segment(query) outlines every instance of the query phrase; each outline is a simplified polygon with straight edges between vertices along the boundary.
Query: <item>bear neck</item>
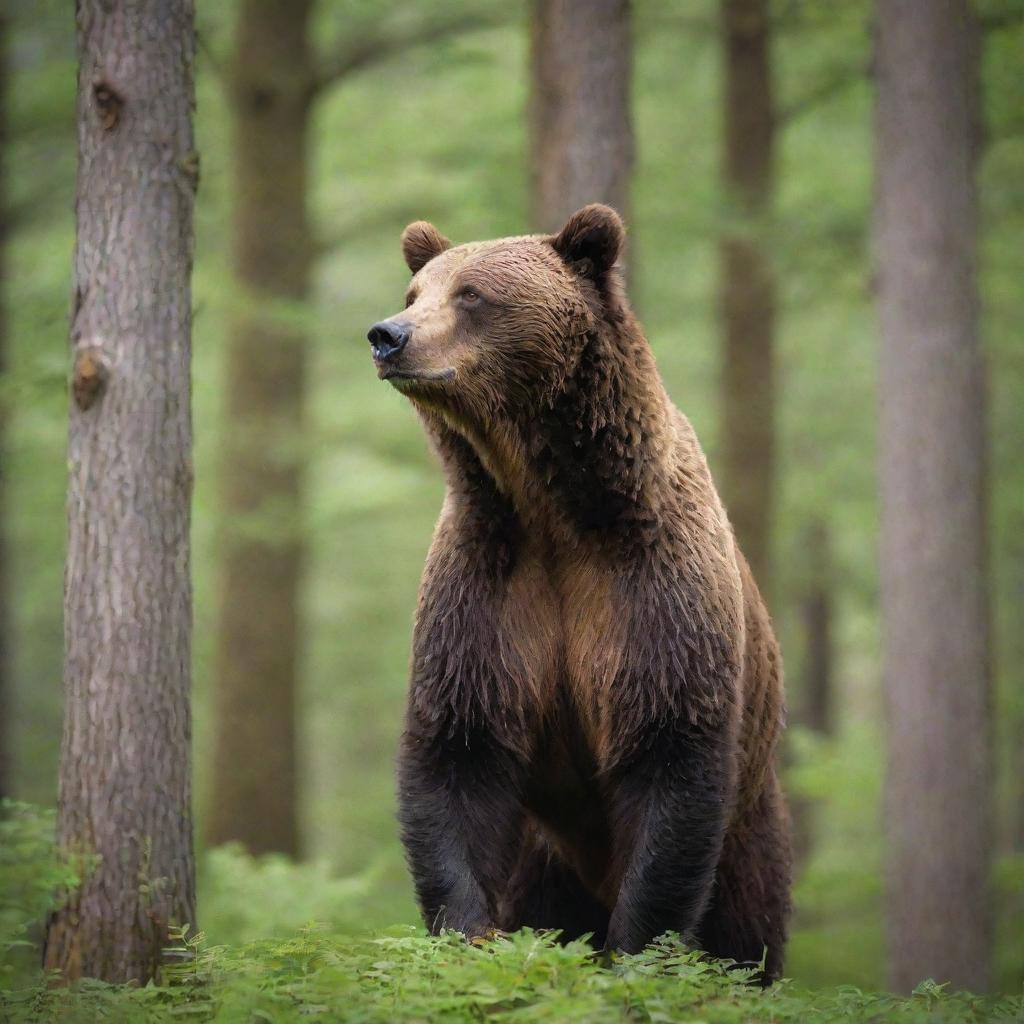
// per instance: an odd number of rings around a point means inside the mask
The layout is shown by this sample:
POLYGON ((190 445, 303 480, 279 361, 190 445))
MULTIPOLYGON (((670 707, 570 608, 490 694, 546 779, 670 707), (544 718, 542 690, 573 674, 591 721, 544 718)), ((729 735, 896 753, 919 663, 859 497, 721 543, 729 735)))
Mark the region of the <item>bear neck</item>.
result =
POLYGON ((575 530, 586 534, 595 533, 635 535, 658 520, 662 452, 668 428, 667 399, 648 344, 631 315, 625 312, 614 321, 604 320, 586 337, 575 366, 562 384, 542 404, 538 415, 523 416, 519 424, 528 471, 535 488, 540 489, 575 530))
POLYGON ((616 317, 605 317, 586 335, 577 358, 564 379, 537 403, 503 411, 486 424, 449 422, 470 444, 473 455, 449 444, 442 453, 452 490, 465 493, 467 479, 477 480, 482 465, 523 526, 551 537, 593 537, 604 542, 619 540, 631 547, 653 543, 658 533, 664 474, 664 454, 671 430, 669 404, 647 342, 631 314, 625 310, 616 317))

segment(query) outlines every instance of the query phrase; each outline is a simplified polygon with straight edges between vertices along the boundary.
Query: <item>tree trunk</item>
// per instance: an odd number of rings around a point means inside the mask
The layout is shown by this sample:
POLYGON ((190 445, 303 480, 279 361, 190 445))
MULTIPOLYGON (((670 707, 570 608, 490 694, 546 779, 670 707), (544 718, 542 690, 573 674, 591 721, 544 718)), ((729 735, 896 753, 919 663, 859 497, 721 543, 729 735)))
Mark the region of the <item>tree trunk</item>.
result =
MULTIPOLYGON (((6 480, 8 424, 10 415, 8 394, 0 390, 0 799, 11 796, 12 759, 11 754, 12 660, 8 597, 11 587, 9 558, 7 552, 7 509, 6 480)), ((6 384, 8 369, 7 275, 8 205, 6 166, 9 150, 8 121, 8 43, 9 21, 5 12, 0 12, 0 389, 6 384)))
POLYGON ((240 7, 231 83, 234 165, 232 248, 236 286, 229 326, 227 357, 227 393, 221 466, 221 583, 216 665, 215 752, 207 835, 212 844, 239 840, 252 852, 298 853, 296 738, 297 663, 299 650, 299 591, 303 559, 301 488, 304 462, 303 413, 308 341, 305 320, 313 245, 306 211, 308 123, 311 98, 311 57, 307 37, 312 0, 244 0, 240 7))
POLYGON ((531 95, 529 116, 531 141, 531 221, 539 231, 556 231, 575 210, 591 202, 606 202, 628 218, 630 180, 633 161, 633 140, 630 105, 632 58, 629 0, 533 0, 531 23, 531 95))
POLYGON ((66 856, 92 864, 81 887, 49 922, 44 964, 71 980, 84 975, 115 982, 149 980, 157 971, 171 924, 195 924, 194 875, 190 810, 190 605, 189 527, 192 478, 189 362, 193 202, 198 170, 192 135, 194 30, 192 0, 140 0, 132 5, 79 0, 77 17, 79 58, 77 227, 70 336, 74 361, 69 435, 68 546, 65 581, 65 720, 60 772, 59 843, 66 856))
MULTIPOLYGON (((814 518, 803 531, 801 547, 805 555, 804 572, 798 599, 804 642, 802 683, 797 713, 799 723, 822 736, 831 736, 834 730, 833 650, 834 588, 830 532, 827 524, 822 518, 814 518)), ((813 852, 817 814, 816 801, 801 797, 791 797, 790 806, 793 829, 794 857, 797 873, 801 873, 813 852)))
POLYGON ((978 338, 976 161, 978 142, 978 39, 969 0, 878 0, 876 134, 876 231, 880 328, 881 570, 884 646, 883 665, 888 717, 888 774, 886 784, 888 859, 887 913, 891 984, 902 991, 926 978, 983 991, 988 984, 991 941, 990 866, 990 748, 989 625, 986 592, 986 504, 985 377, 978 338))
POLYGON ((725 503, 742 549, 764 594, 771 596, 770 541, 775 492, 774 355, 775 301, 773 271, 764 238, 773 198, 775 121, 770 49, 771 32, 768 0, 722 0, 721 23, 725 85, 723 93, 724 142, 723 173, 729 204, 729 222, 720 244, 720 318, 722 334, 722 487, 725 503))
POLYGON ((807 574, 800 600, 800 610, 805 641, 805 650, 802 724, 823 735, 830 735, 834 732, 833 651, 834 587, 830 533, 826 521, 816 517, 807 527, 804 537, 804 547, 807 563, 807 574))

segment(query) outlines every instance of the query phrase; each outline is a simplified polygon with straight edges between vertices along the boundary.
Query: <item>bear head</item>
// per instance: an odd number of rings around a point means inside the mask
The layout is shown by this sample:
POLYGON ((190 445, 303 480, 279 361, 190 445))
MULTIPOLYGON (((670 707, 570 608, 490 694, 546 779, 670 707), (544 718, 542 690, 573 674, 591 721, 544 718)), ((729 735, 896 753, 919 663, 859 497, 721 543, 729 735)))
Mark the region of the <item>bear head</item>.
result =
POLYGON ((624 302, 616 264, 624 244, 624 227, 617 212, 597 203, 577 211, 557 234, 521 236, 455 246, 432 225, 422 221, 409 224, 402 236, 402 251, 412 275, 403 311, 374 325, 368 333, 378 374, 424 409, 439 412, 447 419, 486 425, 502 415, 526 416, 550 401, 572 375, 586 339, 603 319, 616 318, 624 302))

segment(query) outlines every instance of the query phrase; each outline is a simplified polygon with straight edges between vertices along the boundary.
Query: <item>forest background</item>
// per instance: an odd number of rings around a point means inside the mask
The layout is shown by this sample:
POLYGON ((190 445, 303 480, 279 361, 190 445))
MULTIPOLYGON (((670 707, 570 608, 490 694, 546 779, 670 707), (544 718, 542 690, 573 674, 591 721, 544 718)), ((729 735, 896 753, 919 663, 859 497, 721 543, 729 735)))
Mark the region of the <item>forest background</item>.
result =
MULTIPOLYGON (((413 4, 320 0, 310 8, 310 44, 320 53, 340 52, 338 78, 325 85, 311 109, 308 138, 309 297, 275 300, 274 319, 305 354, 302 427, 273 436, 302 467, 302 503, 268 503, 227 520, 232 391, 247 362, 237 323, 247 309, 234 277, 228 220, 234 183, 230 102, 236 4, 199 4, 196 133, 202 173, 196 208, 194 359, 195 804, 200 854, 200 925, 213 940, 229 942, 291 932, 313 918, 359 933, 417 919, 394 822, 393 763, 405 692, 411 620, 419 574, 442 495, 442 479, 407 403, 375 378, 365 342, 366 326, 398 310, 407 278, 397 239, 407 220, 429 218, 456 242, 521 233, 530 227, 528 11, 518 4, 446 3, 434 22, 413 4), (233 530, 294 545, 299 569, 295 622, 284 626, 243 586, 229 614, 264 623, 272 647, 296 646, 295 786, 281 800, 246 804, 254 836, 268 836, 263 859, 209 841, 224 838, 221 778, 292 749, 289 715, 244 758, 216 722, 224 621, 225 534, 233 530)), ((771 603, 786 660, 790 713, 787 777, 801 829, 801 861, 787 974, 808 985, 884 985, 881 689, 876 425, 878 347, 871 272, 872 114, 870 4, 793 2, 774 4, 772 65, 777 111, 775 197, 762 229, 777 285, 774 506, 770 535, 771 603)), ((74 230, 75 126, 74 24, 65 2, 8 0, 3 390, 3 522, 7 559, 0 581, 10 626, 0 657, 5 696, 6 794, 47 808, 55 802, 61 714, 61 594, 65 532, 68 277, 74 230)), ((633 166, 629 215, 631 292, 671 395, 696 426, 715 473, 723 461, 723 380, 717 280, 719 242, 733 215, 722 178, 722 57, 714 2, 634 3, 633 166)), ((989 593, 993 616, 995 988, 1013 992, 1024 980, 1024 443, 1024 75, 1024 11, 1010 0, 982 4, 985 143, 980 165, 980 278, 989 399, 989 593)), ((281 698, 250 676, 243 699, 259 706, 281 698)))

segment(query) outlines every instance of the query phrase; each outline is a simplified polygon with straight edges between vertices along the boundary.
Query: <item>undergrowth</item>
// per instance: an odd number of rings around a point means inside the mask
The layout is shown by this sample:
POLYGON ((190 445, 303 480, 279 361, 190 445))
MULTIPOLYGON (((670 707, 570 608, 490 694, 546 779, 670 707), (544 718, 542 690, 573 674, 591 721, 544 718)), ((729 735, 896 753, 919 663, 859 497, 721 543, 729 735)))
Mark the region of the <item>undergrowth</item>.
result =
POLYGON ((52 813, 9 802, 0 807, 0 1020, 6 1024, 208 1021, 254 1024, 298 1021, 404 1022, 625 1022, 731 1024, 766 1022, 1013 1022, 1024 1024, 1024 995, 986 999, 926 982, 907 999, 848 987, 808 990, 786 981, 765 992, 751 983, 751 974, 702 958, 669 935, 640 955, 620 957, 607 966, 583 942, 560 946, 553 936, 526 931, 475 945, 454 934, 432 939, 413 926, 398 926, 375 936, 351 934, 372 879, 332 880, 323 868, 289 866, 274 860, 249 865, 237 850, 225 850, 208 865, 208 882, 220 895, 208 907, 218 935, 231 935, 229 943, 181 935, 181 947, 170 952, 158 983, 143 986, 113 986, 86 980, 70 988, 56 986, 38 969, 42 922, 56 892, 75 884, 74 874, 57 863, 53 850, 52 813), (333 921, 331 929, 313 925, 300 927, 295 915, 312 902, 333 921), (246 939, 267 926, 266 914, 278 922, 271 938, 246 939), (239 915, 241 904, 253 905, 253 916, 239 915))
POLYGON ((550 936, 524 932, 472 946, 456 935, 428 938, 414 928, 403 928, 375 938, 337 936, 310 927, 290 939, 256 942, 236 947, 206 947, 201 940, 188 944, 194 957, 185 964, 168 968, 160 984, 140 988, 84 982, 70 989, 48 986, 42 977, 25 988, 0 993, 0 1019, 11 1022, 127 1022, 131 1021, 306 1022, 312 1020, 358 1022, 478 1021, 561 1022, 696 1022, 735 1024, 743 1022, 890 1021, 908 1022, 1024 1021, 1024 998, 989 1000, 926 983, 908 998, 863 992, 851 987, 809 993, 784 982, 764 992, 720 963, 706 961, 668 937, 639 955, 621 957, 610 967, 602 966, 582 942, 560 947, 550 936))

